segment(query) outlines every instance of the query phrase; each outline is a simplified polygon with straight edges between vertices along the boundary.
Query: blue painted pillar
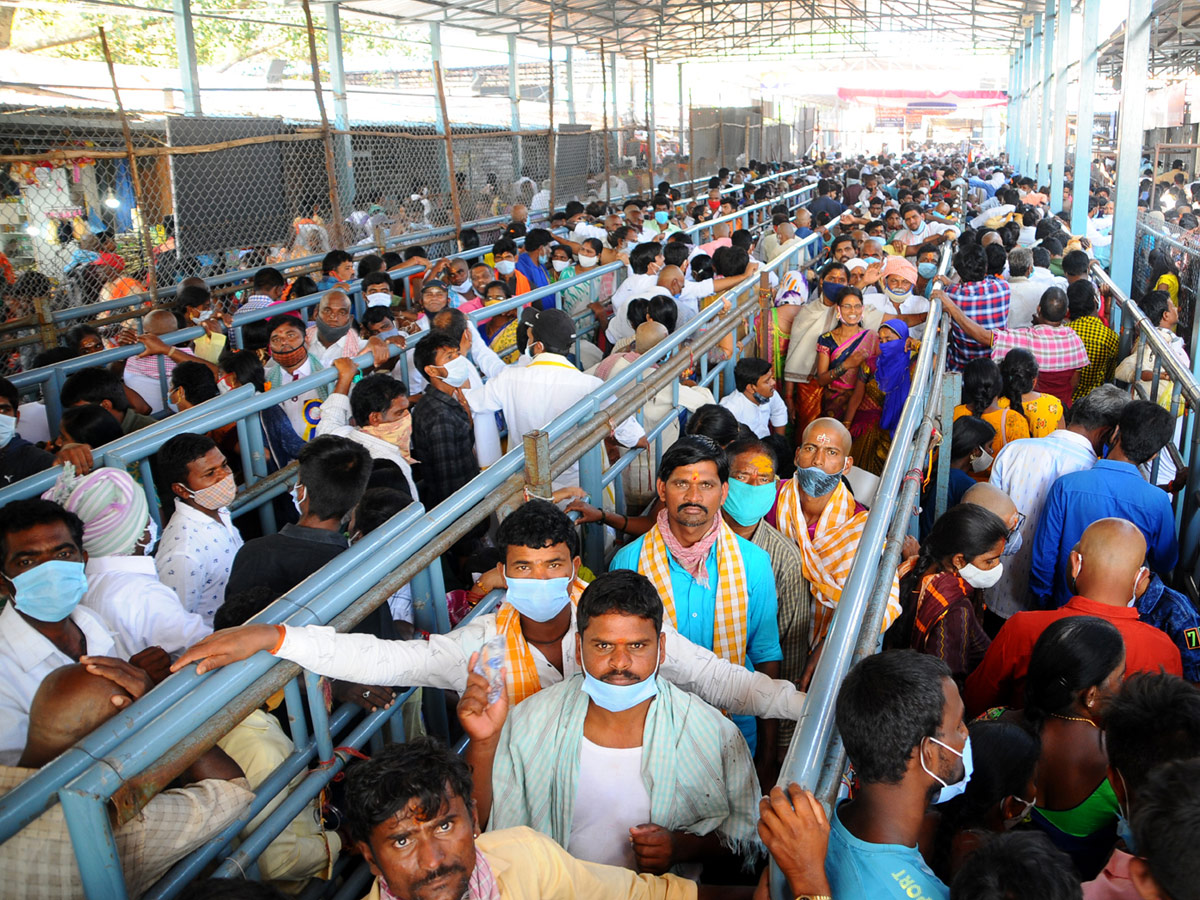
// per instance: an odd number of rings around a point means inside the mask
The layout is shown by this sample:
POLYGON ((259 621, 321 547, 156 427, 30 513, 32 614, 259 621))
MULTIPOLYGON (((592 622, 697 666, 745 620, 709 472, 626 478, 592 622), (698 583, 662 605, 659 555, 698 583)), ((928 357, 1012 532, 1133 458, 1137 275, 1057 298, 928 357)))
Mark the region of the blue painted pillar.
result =
MULTIPOLYGON (((350 132, 350 123, 346 85, 340 8, 337 2, 327 2, 325 6, 327 45, 333 102, 335 128, 340 132, 350 132)), ((339 188, 344 204, 349 204, 352 209, 366 208, 357 204, 353 165, 352 139, 349 133, 337 135, 334 142, 336 148, 335 159, 339 188)), ((347 210, 343 208, 342 213, 346 214, 347 210)))
MULTIPOLYGON (((508 88, 510 107, 511 131, 516 132, 520 131, 519 99, 519 91, 516 46, 516 35, 508 35, 508 88)), ((521 177, 522 171, 522 147, 520 137, 513 136, 513 177, 515 181, 521 177)))
POLYGON ((1063 208, 1064 200, 1065 169, 1067 146, 1067 71, 1070 60, 1070 38, 1071 0, 1061 0, 1056 18, 1055 38, 1057 54, 1051 134, 1052 147, 1051 158, 1050 202, 1052 211, 1057 212, 1063 208))
POLYGON ((196 116, 202 115, 196 51, 190 0, 173 0, 173 7, 176 42, 176 53, 183 91, 185 111, 187 115, 196 116))
POLYGON ((1075 199, 1071 219, 1071 229, 1074 234, 1085 235, 1087 227, 1087 215, 1086 204, 1081 202, 1090 190, 1090 169, 1092 161, 1092 139, 1095 91, 1098 59, 1098 33, 1100 0, 1084 0, 1082 12, 1083 16, 1082 42, 1080 63, 1079 98, 1077 113, 1074 183, 1073 191, 1075 199))
POLYGON ((1131 293, 1134 260, 1139 174, 1144 134, 1144 107, 1148 81, 1151 21, 1151 0, 1130 0, 1125 32, 1117 157, 1117 173, 1111 271, 1114 282, 1127 295, 1131 293))
POLYGON ((1029 62, 1030 80, 1030 107, 1027 120, 1030 124, 1030 133, 1026 145, 1026 159, 1022 174, 1031 178, 1037 179, 1037 156, 1041 141, 1041 118, 1039 110, 1044 73, 1041 67, 1043 30, 1042 13, 1035 13, 1030 46, 1031 50, 1029 62))
POLYGON ((1052 89, 1054 77, 1053 63, 1054 59, 1056 8, 1056 0, 1046 0, 1046 9, 1042 24, 1042 57, 1040 61, 1042 68, 1040 124, 1039 139, 1037 151, 1038 186, 1049 185, 1051 156, 1050 157, 1053 96, 1052 89))

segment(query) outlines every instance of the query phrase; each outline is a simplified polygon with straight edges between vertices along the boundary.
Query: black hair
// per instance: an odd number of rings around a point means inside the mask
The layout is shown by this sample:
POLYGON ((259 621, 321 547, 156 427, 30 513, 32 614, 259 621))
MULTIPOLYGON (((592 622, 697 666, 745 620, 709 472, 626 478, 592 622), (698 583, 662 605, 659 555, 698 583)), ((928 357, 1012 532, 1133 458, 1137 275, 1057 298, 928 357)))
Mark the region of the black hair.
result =
POLYGON ((447 306, 447 307, 435 314, 431 322, 432 326, 444 331, 452 337, 460 341, 466 332, 469 320, 462 310, 447 306))
POLYGON ((120 376, 103 367, 91 367, 73 373, 65 379, 60 396, 61 403, 64 408, 70 407, 82 402, 100 404, 107 399, 115 411, 122 413, 129 409, 129 404, 125 391, 124 384, 120 376))
POLYGON ((708 254, 698 253, 690 259, 690 270, 693 280, 697 282, 702 282, 714 277, 712 258, 708 254))
POLYGON ((539 250, 554 243, 555 239, 551 232, 544 228, 532 228, 527 232, 524 246, 527 253, 539 250))
POLYGON ((664 483, 668 481, 675 470, 680 467, 699 464, 705 462, 712 462, 716 465, 719 479, 722 484, 728 483, 730 461, 720 445, 710 438, 694 433, 682 437, 669 447, 662 455, 657 474, 657 480, 664 483))
POLYGON ((442 807, 457 797, 470 810, 472 806, 472 780, 470 768, 464 758, 432 737, 418 737, 403 743, 389 744, 369 759, 355 763, 347 770, 345 782, 345 818, 347 830, 353 840, 368 843, 375 827, 390 820, 415 800, 418 812, 425 818, 433 818, 442 807))
POLYGON ((1147 259, 1150 269, 1147 285, 1150 289, 1154 289, 1159 279, 1165 275, 1173 275, 1178 277, 1179 272, 1169 252, 1159 248, 1155 248, 1150 251, 1147 259))
POLYGON ((458 235, 459 242, 463 250, 471 250, 476 249, 481 246, 480 238, 477 230, 473 228, 463 228, 458 235))
POLYGON ((20 391, 6 378, 0 376, 0 397, 8 400, 14 410, 18 410, 20 403, 20 391))
POLYGON ((326 435, 314 438, 299 451, 297 458, 299 465, 298 481, 305 487, 309 514, 323 520, 343 518, 357 503, 365 490, 371 471, 370 453, 360 443, 338 436, 326 435))
POLYGON ((359 260, 356 269, 357 275, 359 279, 363 279, 370 275, 382 273, 385 267, 384 262, 382 257, 376 254, 367 254, 359 260))
POLYGON ((1031 248, 1031 253, 1034 266, 1040 268, 1048 268, 1051 261, 1051 256, 1048 249, 1041 246, 1031 248))
POLYGON ((1038 308, 1038 313, 1040 317, 1051 323, 1060 323, 1067 317, 1068 309, 1067 293, 1061 288, 1056 286, 1051 286, 1044 291, 1039 301, 1038 308))
POLYGON ((1162 450, 1174 435, 1175 417, 1156 403, 1146 400, 1135 399, 1125 406, 1118 422, 1120 444, 1124 455, 1135 465, 1146 463, 1162 450))
POLYGON ((717 248, 712 255, 713 273, 718 277, 735 277, 743 274, 749 263, 749 255, 746 249, 740 246, 730 246, 717 248))
POLYGON ((1169 294, 1164 291, 1149 291, 1136 301, 1138 306, 1150 321, 1151 325, 1159 327, 1171 304, 1169 294))
POLYGON ((998 365, 1003 381, 1003 394, 1009 401, 1012 412, 1023 414, 1023 395, 1034 390, 1039 371, 1037 360, 1029 349, 1015 348, 1008 352, 998 365))
POLYGON ((764 454, 771 460, 773 468, 778 472, 779 459, 775 447, 769 440, 759 438, 751 433, 750 435, 741 435, 724 450, 732 468, 734 458, 741 454, 750 452, 764 454))
POLYGON ((927 574, 935 565, 960 553, 970 562, 994 547, 996 543, 1006 539, 1008 532, 1007 524, 995 513, 981 506, 971 503, 961 503, 948 509, 936 521, 921 545, 917 563, 913 571, 920 575, 927 574))
POLYGON ((506 236, 496 240, 492 246, 492 251, 494 258, 498 258, 505 253, 517 254, 518 250, 516 243, 511 239, 506 236))
POLYGON ((689 415, 685 431, 689 435, 699 435, 710 439, 722 447, 727 447, 739 438, 739 423, 732 412, 719 404, 703 404, 689 415))
POLYGON ((389 307, 379 306, 371 306, 366 309, 360 320, 362 326, 365 331, 370 326, 380 323, 387 322, 394 327, 394 320, 389 307))
MULTIPOLYGON (((980 416, 1003 394, 1004 384, 998 363, 987 357, 970 360, 963 368, 961 400, 974 415, 980 416)), ((1014 411, 1020 413, 1020 409, 1014 411)))
POLYGON ((258 393, 266 390, 264 367, 255 352, 248 350, 228 351, 221 354, 218 364, 220 370, 234 375, 240 385, 251 384, 258 393))
POLYGON ((1200 839, 1200 759, 1170 761, 1152 771, 1140 793, 1137 806, 1133 812, 1132 828, 1139 857, 1145 860, 1154 880, 1165 895, 1177 900, 1195 900, 1197 893, 1194 858, 1196 844, 1200 839))
POLYGON ((36 497, 11 502, 3 507, 5 515, 0 518, 0 566, 7 562, 7 539, 9 535, 25 531, 40 526, 61 523, 65 524, 77 548, 82 550, 84 525, 78 516, 55 502, 36 497))
POLYGON ((984 248, 987 260, 987 274, 995 276, 1002 275, 1007 264, 1008 258, 1003 244, 992 243, 988 247, 984 248))
POLYGON ((1081 276, 1086 274, 1090 266, 1090 259, 1084 251, 1080 250, 1072 250, 1064 255, 1062 263, 1064 274, 1068 276, 1081 276))
POLYGON ((1076 320, 1094 314, 1098 308, 1095 288, 1091 281, 1085 279, 1081 279, 1069 285, 1067 289, 1068 309, 1070 320, 1076 320))
POLYGON ((758 380, 770 372, 772 368, 770 363, 763 359, 756 357, 744 357, 735 364, 734 370, 735 388, 740 393, 744 392, 747 387, 756 384, 758 380))
POLYGON ((844 234, 836 237, 831 242, 829 248, 830 257, 832 257, 840 244, 848 242, 854 245, 854 239, 848 234, 844 234))
POLYGON ((1035 897, 1039 900, 1082 900, 1082 889, 1070 857, 1056 847, 1044 833, 1019 831, 991 837, 968 857, 950 885, 950 900, 1010 900, 1022 897, 1035 897))
POLYGON ((1151 769, 1171 760, 1200 757, 1200 692, 1182 679, 1171 674, 1142 672, 1130 675, 1124 682, 1120 691, 1105 708, 1104 725, 1106 748, 1110 766, 1121 773, 1131 809, 1136 805, 1133 801, 1151 769))
POLYGON ((638 243, 629 254, 630 266, 634 274, 646 274, 649 268, 662 253, 662 249, 658 243, 650 242, 638 243))
POLYGON ((500 523, 495 535, 495 543, 503 556, 511 545, 537 549, 544 549, 561 543, 565 544, 572 559, 580 554, 580 544, 578 534, 571 519, 553 503, 534 498, 519 506, 500 523))
POLYGON ((593 617, 614 613, 652 620, 656 633, 661 633, 664 613, 661 597, 651 581, 645 575, 631 570, 617 569, 597 576, 582 593, 576 611, 577 633, 583 635, 593 617))
POLYGON ((362 281, 361 288, 364 294, 366 293, 368 288, 378 284, 386 284, 390 291, 394 292, 394 285, 391 278, 386 271, 380 270, 376 270, 362 276, 362 281))
POLYGON ((370 533, 395 515, 413 503, 413 499, 406 490, 388 487, 369 487, 363 494, 355 509, 353 519, 355 529, 363 535, 370 533))
POLYGON ((1008 797, 1022 798, 1027 801, 1035 798, 1025 796, 1029 782, 1033 779, 1041 752, 1041 742, 1037 735, 1015 723, 997 720, 979 720, 968 725, 975 767, 964 793, 938 806, 941 816, 935 841, 934 871, 944 872, 948 867, 951 846, 954 835, 964 830, 990 827, 988 820, 992 812, 1008 797))
POLYGON ((1040 635, 1031 653, 1025 686, 1025 716, 1032 724, 1039 725, 1047 717, 1055 713, 1064 714, 1070 710, 1080 694, 1104 681, 1125 656, 1125 646, 1121 634, 1109 620, 1091 616, 1070 616, 1051 623, 1040 635))
POLYGON ((177 483, 187 486, 188 467, 191 462, 202 457, 216 447, 215 442, 206 434, 180 433, 165 442, 154 456, 153 471, 160 501, 166 511, 173 510, 175 494, 171 486, 177 483))
POLYGON ((436 354, 439 349, 459 349, 460 342, 444 331, 434 328, 429 331, 417 344, 414 350, 413 361, 414 367, 428 380, 428 375, 425 370, 430 366, 436 366, 436 354))
POLYGON ((988 274, 987 255, 983 248, 976 245, 960 247, 953 257, 953 266, 963 282, 976 282, 983 281, 988 274))
POLYGON ((170 374, 170 385, 172 389, 182 388, 185 398, 189 404, 196 405, 217 396, 219 392, 214 375, 207 365, 198 361, 189 361, 177 364, 170 374))
POLYGON ((278 598, 279 594, 276 590, 265 584, 256 584, 236 593, 226 595, 224 601, 214 614, 213 625, 215 630, 240 626, 244 624, 252 617, 259 614, 278 598))
POLYGON ((264 267, 256 271, 252 283, 252 290, 256 292, 261 292, 276 288, 284 288, 287 284, 286 279, 278 269, 271 267, 264 267))
POLYGON ((952 461, 959 460, 973 452, 977 448, 987 445, 995 438, 995 427, 985 420, 975 415, 968 415, 961 417, 953 422, 953 430, 950 451, 950 457, 952 461))
POLYGON ((83 323, 74 326, 67 330, 63 337, 64 345, 77 353, 81 353, 81 345, 84 338, 89 337, 102 338, 100 331, 95 327, 89 324, 83 323))
POLYGON ((914 751, 918 752, 923 739, 938 736, 941 731, 945 704, 944 680, 952 677, 949 668, 940 658, 910 650, 890 650, 864 659, 851 668, 841 686, 836 703, 836 722, 848 757, 860 782, 866 784, 895 784, 902 780, 914 751))
POLYGON ((753 242, 753 237, 749 230, 745 229, 736 229, 730 236, 731 242, 731 246, 748 251, 753 242))
POLYGON ((274 316, 268 320, 268 335, 273 335, 275 331, 285 327, 295 329, 301 334, 302 338, 306 335, 306 328, 304 322, 296 315, 289 313, 285 313, 274 316))
POLYGON ((176 296, 174 305, 177 315, 184 316, 187 308, 202 308, 209 305, 212 301, 211 293, 207 285, 187 284, 180 287, 176 296))
POLYGON ((650 298, 646 315, 652 320, 664 326, 668 333, 673 333, 677 325, 678 317, 678 308, 675 300, 671 297, 661 294, 656 294, 650 298))
POLYGON ((626 318, 630 326, 635 329, 645 322, 649 311, 650 303, 649 298, 643 297, 634 297, 628 303, 626 307, 626 318))
POLYGON ((682 242, 669 241, 663 248, 664 265, 674 266, 682 268, 687 261, 690 253, 691 248, 686 244, 682 242))
POLYGON ((346 262, 352 262, 353 258, 348 252, 339 249, 335 249, 328 252, 323 259, 321 265, 321 274, 326 275, 332 273, 341 265, 346 262))
POLYGON ((358 427, 363 428, 370 424, 369 418, 372 413, 386 414, 396 397, 403 395, 405 392, 402 384, 388 374, 382 373, 375 373, 364 377, 352 388, 349 400, 352 414, 358 427))

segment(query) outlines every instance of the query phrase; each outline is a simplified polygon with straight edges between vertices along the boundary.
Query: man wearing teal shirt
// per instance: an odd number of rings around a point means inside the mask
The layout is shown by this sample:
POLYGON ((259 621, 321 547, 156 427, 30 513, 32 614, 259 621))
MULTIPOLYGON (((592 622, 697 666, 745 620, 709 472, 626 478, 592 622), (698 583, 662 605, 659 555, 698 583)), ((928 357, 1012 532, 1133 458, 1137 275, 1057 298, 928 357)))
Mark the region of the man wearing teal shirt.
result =
MULTIPOLYGON (((660 591, 668 616, 682 635, 722 657, 777 678, 782 660, 777 621, 777 593, 769 556, 754 544, 736 535, 719 515, 728 488, 729 464, 724 452, 710 439, 690 435, 677 442, 663 454, 657 481, 658 496, 665 506, 650 532, 617 551, 610 568, 635 570, 647 575, 660 591)), ((755 718, 733 716, 753 752, 757 746, 755 718)))
POLYGON ((949 900, 949 890, 924 862, 917 845, 929 802, 943 802, 962 792, 971 776, 971 756, 963 703, 946 663, 935 656, 899 649, 868 657, 852 667, 841 687, 836 704, 836 724, 859 785, 854 799, 841 802, 833 812, 825 865, 831 895, 839 900, 949 900))

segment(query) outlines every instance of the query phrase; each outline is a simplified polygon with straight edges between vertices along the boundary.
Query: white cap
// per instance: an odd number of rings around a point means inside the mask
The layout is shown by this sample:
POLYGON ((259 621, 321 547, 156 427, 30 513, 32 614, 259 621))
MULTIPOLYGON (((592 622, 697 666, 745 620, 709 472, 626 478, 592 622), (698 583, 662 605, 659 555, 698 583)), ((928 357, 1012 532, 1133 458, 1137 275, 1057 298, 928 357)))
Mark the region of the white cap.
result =
POLYGON ((865 270, 868 266, 868 264, 863 258, 852 258, 844 264, 850 272, 860 268, 865 270))

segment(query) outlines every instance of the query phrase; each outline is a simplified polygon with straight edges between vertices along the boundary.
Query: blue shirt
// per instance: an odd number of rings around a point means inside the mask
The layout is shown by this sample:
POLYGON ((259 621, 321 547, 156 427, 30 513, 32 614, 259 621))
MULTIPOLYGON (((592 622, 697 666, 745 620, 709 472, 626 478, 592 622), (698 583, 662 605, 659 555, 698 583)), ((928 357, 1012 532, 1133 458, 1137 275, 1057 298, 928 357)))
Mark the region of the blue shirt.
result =
POLYGON ((821 212, 827 212, 831 219, 840 216, 847 208, 838 201, 828 196, 820 196, 809 204, 808 209, 815 219, 816 215, 821 212))
MULTIPOLYGON (((777 617, 777 596, 774 575, 769 556, 765 551, 739 536, 735 536, 744 566, 749 596, 747 602, 747 626, 746 667, 753 671, 754 665, 782 660, 777 617)), ((678 632, 690 641, 709 650, 713 650, 717 589, 717 552, 715 542, 705 563, 709 578, 709 587, 701 587, 671 554, 667 552, 678 632)), ((615 555, 609 570, 624 569, 636 571, 644 540, 643 536, 621 548, 615 555)), ((753 754, 756 747, 756 722, 753 716, 732 716, 745 737, 753 754)))
POLYGON ((949 900, 949 891, 926 864, 917 848, 894 844, 867 843, 852 835, 841 822, 836 807, 832 819, 825 862, 825 869, 832 896, 839 900, 949 900))
POLYGON ((317 283, 318 291, 324 291, 334 289, 338 284, 343 283, 336 276, 329 274, 325 274, 317 283))
POLYGON ((1066 474, 1056 480, 1050 489, 1035 533, 1029 583, 1030 593, 1039 600, 1043 608, 1057 608, 1069 601, 1072 595, 1068 587, 1069 555, 1087 527, 1099 519, 1109 517, 1123 518, 1136 525, 1146 538, 1148 565, 1161 576, 1167 575, 1178 562, 1178 546, 1169 494, 1147 483, 1132 463, 1102 459, 1091 469, 1066 474))

